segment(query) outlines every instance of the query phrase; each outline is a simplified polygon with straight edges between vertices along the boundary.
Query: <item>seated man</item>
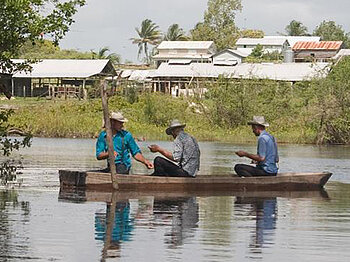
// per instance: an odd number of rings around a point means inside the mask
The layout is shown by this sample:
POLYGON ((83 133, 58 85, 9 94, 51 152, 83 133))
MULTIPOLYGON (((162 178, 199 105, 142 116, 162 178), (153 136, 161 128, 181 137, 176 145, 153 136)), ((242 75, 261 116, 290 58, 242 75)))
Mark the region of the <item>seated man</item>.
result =
POLYGON ((193 137, 186 133, 184 131, 185 124, 181 124, 178 120, 173 120, 170 125, 166 130, 166 135, 172 135, 174 139, 174 150, 172 153, 162 148, 157 145, 150 145, 149 147, 150 151, 154 153, 159 152, 168 159, 157 156, 154 161, 154 173, 151 175, 158 176, 164 176, 187 177, 195 177, 199 169, 200 163, 200 151, 199 146, 197 142, 193 137))
MULTIPOLYGON (((140 148, 139 148, 130 132, 123 130, 124 123, 128 121, 120 112, 111 112, 110 116, 113 139, 113 143, 115 159, 116 171, 119 174, 129 174, 131 166, 131 162, 130 153, 138 161, 142 163, 149 169, 153 168, 153 164, 148 161, 142 154, 140 148)), ((108 159, 108 145, 106 139, 106 131, 102 131, 99 136, 97 140, 96 147, 96 158, 99 160, 108 159)), ((103 171, 110 172, 109 167, 103 171)))
POLYGON ((240 157, 246 157, 251 159, 256 165, 255 167, 250 165, 241 164, 237 164, 234 168, 238 176, 242 176, 246 177, 251 176, 275 176, 278 171, 277 163, 279 162, 279 158, 277 148, 277 144, 274 137, 268 133, 265 129, 269 124, 265 122, 264 116, 254 116, 252 121, 247 124, 252 126, 252 131, 258 138, 257 154, 251 154, 244 151, 237 151, 236 154, 240 157))

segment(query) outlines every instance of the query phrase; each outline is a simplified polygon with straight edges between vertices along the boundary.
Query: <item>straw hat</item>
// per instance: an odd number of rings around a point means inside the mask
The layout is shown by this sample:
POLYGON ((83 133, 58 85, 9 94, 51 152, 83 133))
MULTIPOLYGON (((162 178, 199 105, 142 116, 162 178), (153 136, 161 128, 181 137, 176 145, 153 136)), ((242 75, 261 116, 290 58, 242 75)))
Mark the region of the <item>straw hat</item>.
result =
POLYGON ((250 125, 260 125, 266 127, 270 126, 269 125, 269 123, 265 122, 265 120, 264 116, 253 116, 253 120, 248 122, 247 124, 250 125))
POLYGON ((114 120, 125 123, 126 122, 128 122, 128 120, 123 116, 121 112, 110 112, 110 119, 113 120, 114 120))
POLYGON ((166 130, 166 134, 169 135, 171 135, 171 133, 174 128, 181 127, 185 127, 186 125, 187 124, 182 124, 179 120, 175 119, 173 120, 172 120, 169 126, 166 130))

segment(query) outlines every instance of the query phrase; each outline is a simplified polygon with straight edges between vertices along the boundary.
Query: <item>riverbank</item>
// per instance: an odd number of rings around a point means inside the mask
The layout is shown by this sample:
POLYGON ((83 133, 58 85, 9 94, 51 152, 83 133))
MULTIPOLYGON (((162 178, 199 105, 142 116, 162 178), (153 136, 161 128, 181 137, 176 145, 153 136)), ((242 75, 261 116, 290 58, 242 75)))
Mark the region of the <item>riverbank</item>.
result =
MULTIPOLYGON (((125 98, 121 97, 114 97, 110 99, 109 104, 110 110, 121 110, 129 120, 125 127, 136 137, 141 140, 165 140, 170 139, 164 131, 171 119, 177 118, 187 123, 186 130, 195 136, 199 141, 216 141, 240 143, 251 142, 257 141, 252 133, 250 127, 246 125, 239 125, 235 128, 226 128, 212 123, 211 116, 204 110, 208 110, 206 104, 197 103, 183 98, 173 98, 167 95, 153 94, 151 95, 142 95, 138 97, 137 102, 131 103, 125 98)), ((72 100, 51 100, 32 98, 17 98, 10 100, 0 100, 0 107, 5 108, 13 108, 14 112, 10 119, 9 124, 28 132, 38 137, 95 138, 102 129, 102 111, 100 99, 91 99, 86 101, 72 100)), ((315 138, 315 134, 306 130, 301 127, 297 129, 288 130, 284 127, 275 126, 272 121, 270 130, 277 138, 280 142, 289 143, 313 143, 315 138)))

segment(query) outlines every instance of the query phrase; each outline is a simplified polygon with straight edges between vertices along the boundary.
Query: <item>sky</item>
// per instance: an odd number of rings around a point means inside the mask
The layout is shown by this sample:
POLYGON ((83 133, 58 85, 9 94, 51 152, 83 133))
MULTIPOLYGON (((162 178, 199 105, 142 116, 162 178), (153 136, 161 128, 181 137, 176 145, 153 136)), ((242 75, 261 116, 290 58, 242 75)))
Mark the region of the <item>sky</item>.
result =
MULTIPOLYGON (((64 49, 76 49, 80 51, 98 50, 106 46, 113 52, 120 54, 123 61, 128 60, 138 64, 137 54, 138 50, 137 45, 132 44, 130 38, 137 37, 135 28, 140 26, 143 19, 150 19, 158 25, 161 31, 166 32, 168 27, 172 24, 177 23, 187 32, 199 22, 203 21, 204 12, 207 8, 207 0, 86 0, 87 4, 78 10, 78 12, 74 17, 75 23, 71 26, 71 30, 61 42, 60 46, 64 49)), ((343 27, 346 32, 350 32, 350 19, 348 14, 350 9, 350 0, 345 0, 242 0, 243 10, 237 13, 236 23, 239 28, 256 29, 264 30, 265 35, 275 35, 279 32, 283 33, 286 26, 292 19, 302 22, 311 33, 323 20, 332 20, 343 27)))

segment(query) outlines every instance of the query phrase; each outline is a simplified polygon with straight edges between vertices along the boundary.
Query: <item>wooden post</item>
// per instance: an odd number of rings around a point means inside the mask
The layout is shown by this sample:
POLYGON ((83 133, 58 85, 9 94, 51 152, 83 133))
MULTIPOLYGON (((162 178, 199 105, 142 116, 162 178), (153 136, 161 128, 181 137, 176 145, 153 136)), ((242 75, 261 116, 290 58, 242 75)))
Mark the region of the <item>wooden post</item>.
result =
MULTIPOLYGON (((86 100, 87 98, 86 82, 86 79, 83 79, 83 99, 86 100)), ((79 91, 79 95, 80 97, 80 93, 79 91)))
POLYGON ((107 136, 108 153, 109 157, 108 156, 108 161, 110 168, 112 184, 114 189, 118 189, 118 185, 116 177, 116 171, 115 160, 113 142, 112 136, 113 137, 110 119, 109 116, 108 104, 107 89, 107 85, 106 80, 101 80, 100 83, 101 95, 103 112, 105 125, 107 136))

